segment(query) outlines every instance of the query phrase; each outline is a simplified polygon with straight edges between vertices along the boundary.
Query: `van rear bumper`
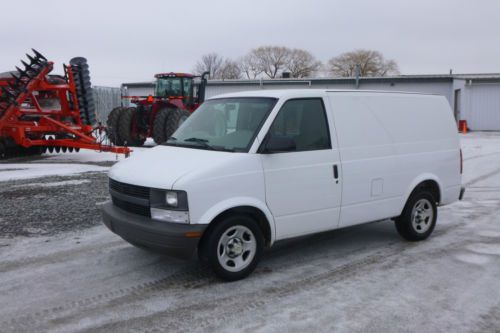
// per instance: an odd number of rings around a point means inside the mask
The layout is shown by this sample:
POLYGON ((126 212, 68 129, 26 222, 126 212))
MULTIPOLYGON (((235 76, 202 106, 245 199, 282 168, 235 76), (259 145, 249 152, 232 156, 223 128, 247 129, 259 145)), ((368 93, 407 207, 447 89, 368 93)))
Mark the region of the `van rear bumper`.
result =
POLYGON ((111 201, 101 206, 101 210, 104 224, 113 232, 132 244, 142 246, 160 253, 183 259, 189 259, 194 256, 200 237, 192 237, 193 234, 198 233, 201 235, 207 227, 207 225, 160 222, 152 219, 125 211, 113 205, 111 201), (186 233, 190 233, 190 237, 186 237, 186 233))

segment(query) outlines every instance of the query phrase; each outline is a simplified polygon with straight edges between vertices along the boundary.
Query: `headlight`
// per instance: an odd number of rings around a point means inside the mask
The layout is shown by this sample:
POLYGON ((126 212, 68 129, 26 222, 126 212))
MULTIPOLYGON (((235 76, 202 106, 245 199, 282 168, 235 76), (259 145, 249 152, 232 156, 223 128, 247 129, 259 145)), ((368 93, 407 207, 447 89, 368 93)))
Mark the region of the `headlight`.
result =
POLYGON ((177 192, 171 191, 167 191, 165 197, 165 201, 168 206, 173 207, 178 207, 178 199, 177 192))
POLYGON ((151 189, 150 196, 150 207, 151 217, 156 220, 161 221, 179 223, 189 223, 189 211, 188 207, 187 194, 185 191, 171 190, 151 189))

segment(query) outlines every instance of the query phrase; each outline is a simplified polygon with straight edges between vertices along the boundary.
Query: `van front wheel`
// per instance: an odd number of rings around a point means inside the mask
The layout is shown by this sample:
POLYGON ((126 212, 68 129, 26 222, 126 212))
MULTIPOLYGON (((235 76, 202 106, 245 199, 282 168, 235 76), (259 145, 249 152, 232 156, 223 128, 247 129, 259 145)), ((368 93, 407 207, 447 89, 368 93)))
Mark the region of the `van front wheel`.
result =
POLYGON ((206 248, 208 260, 210 265, 218 277, 228 281, 233 281, 245 278, 254 270, 262 254, 264 241, 262 233, 257 223, 250 217, 243 215, 236 215, 227 217, 218 223, 210 232, 206 248))
POLYGON ((415 191, 410 197, 404 208, 402 215, 395 219, 395 225, 398 232, 404 239, 411 241, 419 241, 428 238, 432 232, 435 226, 437 218, 437 207, 435 199, 431 193, 424 191, 415 191))

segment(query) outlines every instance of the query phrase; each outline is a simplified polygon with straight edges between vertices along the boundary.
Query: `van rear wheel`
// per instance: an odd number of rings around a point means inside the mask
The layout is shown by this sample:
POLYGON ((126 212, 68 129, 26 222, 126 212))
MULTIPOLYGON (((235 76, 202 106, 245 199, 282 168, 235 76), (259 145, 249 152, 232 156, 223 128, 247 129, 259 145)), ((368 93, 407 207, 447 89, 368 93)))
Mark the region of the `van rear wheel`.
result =
POLYGON ((416 190, 410 197, 407 202, 403 211, 402 215, 395 219, 395 225, 398 232, 404 239, 411 241, 419 241, 428 238, 433 231, 437 220, 437 208, 436 201, 432 194, 423 190, 416 190))
POLYGON ((213 228, 208 236, 206 247, 203 249, 210 265, 218 277, 228 281, 233 281, 242 279, 249 275, 256 267, 260 259, 263 250, 264 242, 264 238, 259 226, 252 218, 244 215, 234 215, 223 219, 213 228))

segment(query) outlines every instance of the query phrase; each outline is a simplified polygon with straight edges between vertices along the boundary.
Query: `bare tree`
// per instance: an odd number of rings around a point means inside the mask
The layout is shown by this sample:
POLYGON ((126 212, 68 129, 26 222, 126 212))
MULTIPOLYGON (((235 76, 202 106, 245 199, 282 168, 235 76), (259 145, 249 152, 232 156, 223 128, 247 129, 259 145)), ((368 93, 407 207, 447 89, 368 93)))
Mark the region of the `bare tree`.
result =
POLYGON ((241 72, 245 75, 247 79, 256 79, 262 72, 259 65, 259 60, 252 52, 239 59, 239 65, 241 72))
POLYGON ((311 53, 305 50, 299 49, 290 50, 287 65, 287 69, 290 71, 291 77, 298 78, 309 77, 313 76, 314 73, 320 69, 322 65, 320 61, 317 61, 311 53))
POLYGON ((359 72, 360 76, 384 76, 394 74, 399 74, 397 63, 393 60, 385 59, 383 55, 379 51, 359 49, 354 51, 344 53, 329 60, 327 66, 330 73, 337 76, 348 77, 352 77, 356 75, 356 67, 359 66, 359 72))
POLYGON ((290 54, 290 49, 285 47, 273 46, 262 46, 251 51, 251 55, 257 59, 257 65, 260 71, 265 74, 270 78, 275 78, 285 69, 286 69, 290 54))
POLYGON ((248 54, 236 61, 222 57, 216 53, 210 53, 203 56, 196 64, 193 70, 196 74, 201 74, 206 71, 210 71, 210 79, 238 79, 243 76, 249 79, 255 79, 264 75, 270 78, 277 78, 285 71, 289 71, 292 77, 297 78, 310 77, 314 75, 322 66, 321 62, 317 61, 311 53, 302 49, 291 49, 286 47, 276 46, 262 46, 252 50, 248 54))
POLYGON ((219 77, 217 78, 224 79, 239 79, 241 76, 241 71, 240 67, 238 63, 229 59, 226 59, 222 64, 219 71, 219 77))
POLYGON ((210 54, 203 55, 199 61, 196 64, 193 70, 195 74, 201 75, 202 73, 207 71, 210 72, 210 79, 217 79, 221 78, 220 73, 221 68, 224 62, 224 58, 216 53, 208 53, 210 54))

